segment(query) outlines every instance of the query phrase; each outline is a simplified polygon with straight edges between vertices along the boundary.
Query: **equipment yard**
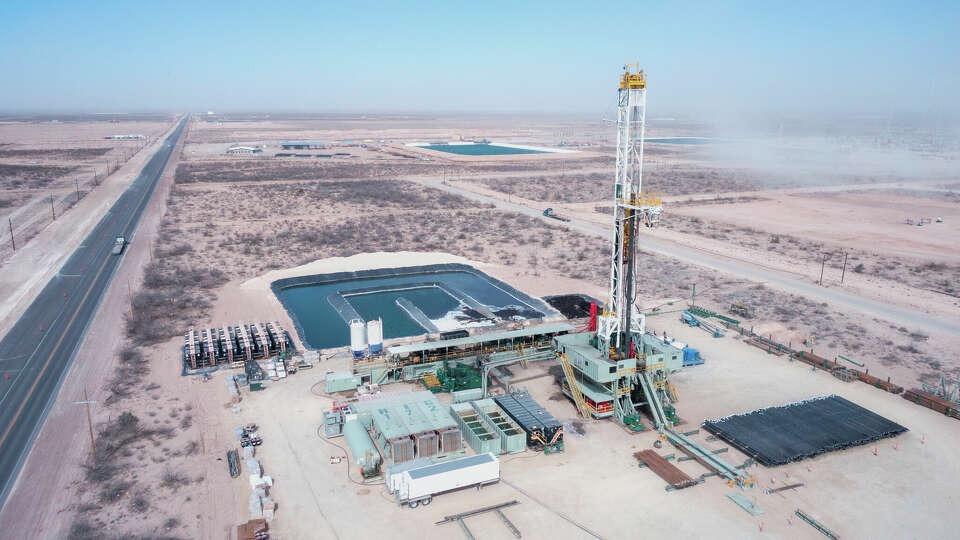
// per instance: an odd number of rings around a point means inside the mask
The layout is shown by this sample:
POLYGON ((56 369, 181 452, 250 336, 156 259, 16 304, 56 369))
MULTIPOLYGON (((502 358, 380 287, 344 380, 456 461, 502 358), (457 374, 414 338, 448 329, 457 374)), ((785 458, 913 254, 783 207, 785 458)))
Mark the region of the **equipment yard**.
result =
POLYGON ((642 514, 644 537, 951 537, 960 475, 958 381, 958 202, 951 194, 959 175, 939 161, 922 177, 813 170, 787 175, 738 159, 721 159, 708 125, 646 118, 646 74, 630 63, 618 78, 616 122, 570 117, 192 114, 187 117, 180 146, 171 151, 174 176, 160 176, 138 238, 128 231, 105 234, 102 247, 122 282, 103 293, 111 312, 92 317, 89 340, 79 339, 77 361, 63 363, 64 383, 0 514, 0 530, 10 537, 308 538, 630 538, 642 514))

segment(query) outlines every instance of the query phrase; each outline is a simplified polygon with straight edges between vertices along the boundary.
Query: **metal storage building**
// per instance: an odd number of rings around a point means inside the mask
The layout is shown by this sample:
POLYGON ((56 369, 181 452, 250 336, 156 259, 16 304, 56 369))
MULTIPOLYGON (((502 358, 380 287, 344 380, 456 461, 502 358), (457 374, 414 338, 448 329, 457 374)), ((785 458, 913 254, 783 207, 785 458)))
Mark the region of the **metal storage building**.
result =
POLYGON ((423 391, 404 394, 372 401, 355 403, 353 406, 362 424, 374 433, 376 441, 383 450, 386 457, 394 463, 401 463, 412 459, 463 452, 461 431, 447 408, 439 403, 431 392, 423 391))

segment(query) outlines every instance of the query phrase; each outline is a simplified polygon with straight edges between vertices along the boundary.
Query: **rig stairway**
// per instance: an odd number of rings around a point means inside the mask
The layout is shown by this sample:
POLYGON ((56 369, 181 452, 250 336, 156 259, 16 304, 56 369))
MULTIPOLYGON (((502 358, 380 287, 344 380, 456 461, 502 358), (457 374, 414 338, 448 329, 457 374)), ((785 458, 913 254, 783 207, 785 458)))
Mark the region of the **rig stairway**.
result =
POLYGON ((565 354, 560 354, 558 357, 569 388, 577 408, 581 415, 588 421, 592 421, 592 416, 576 380, 575 373, 565 354))

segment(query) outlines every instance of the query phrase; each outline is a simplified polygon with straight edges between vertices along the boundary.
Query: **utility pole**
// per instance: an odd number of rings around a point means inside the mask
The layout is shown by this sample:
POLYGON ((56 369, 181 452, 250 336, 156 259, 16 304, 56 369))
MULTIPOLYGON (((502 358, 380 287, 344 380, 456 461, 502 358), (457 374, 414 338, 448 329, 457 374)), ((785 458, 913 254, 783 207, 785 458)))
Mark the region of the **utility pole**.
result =
POLYGON ((819 282, 819 285, 822 286, 823 280, 823 276, 825 264, 825 261, 827 257, 827 253, 823 253, 821 271, 819 282))
POLYGON ((694 283, 692 287, 691 307, 694 307, 695 305, 696 284, 694 283))
POLYGON ((86 405, 89 432, 91 443, 91 454, 95 462, 96 459, 96 455, 94 433, 92 426, 92 419, 90 409, 90 404, 98 402, 89 400, 88 397, 86 388, 84 388, 83 395, 83 401, 72 402, 75 404, 82 404, 86 405))
POLYGON ((50 202, 51 208, 52 218, 55 222, 56 217, 55 214, 54 206, 53 197, 54 196, 50 195, 50 202))
POLYGON ((77 200, 78 202, 80 198, 79 187, 79 180, 77 176, 75 179, 77 200))
POLYGON ((841 281, 841 285, 843 284, 845 275, 845 270, 847 263, 848 252, 844 252, 844 259, 842 272, 841 281))
POLYGON ((13 248, 14 253, 16 250, 14 235, 12 227, 12 218, 8 218, 8 223, 10 232, 11 242, 13 248))

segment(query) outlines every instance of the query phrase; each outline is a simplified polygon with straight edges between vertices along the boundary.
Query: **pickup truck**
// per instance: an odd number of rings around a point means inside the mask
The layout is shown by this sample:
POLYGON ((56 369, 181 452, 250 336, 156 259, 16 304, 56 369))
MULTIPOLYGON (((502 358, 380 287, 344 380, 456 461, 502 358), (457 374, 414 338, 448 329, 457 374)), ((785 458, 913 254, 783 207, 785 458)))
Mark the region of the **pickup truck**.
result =
POLYGON ((111 253, 114 255, 119 255, 123 250, 125 246, 126 241, 124 236, 117 236, 115 239, 115 243, 111 253))

